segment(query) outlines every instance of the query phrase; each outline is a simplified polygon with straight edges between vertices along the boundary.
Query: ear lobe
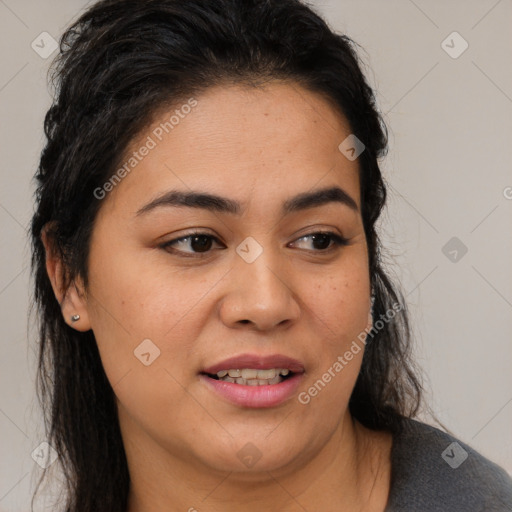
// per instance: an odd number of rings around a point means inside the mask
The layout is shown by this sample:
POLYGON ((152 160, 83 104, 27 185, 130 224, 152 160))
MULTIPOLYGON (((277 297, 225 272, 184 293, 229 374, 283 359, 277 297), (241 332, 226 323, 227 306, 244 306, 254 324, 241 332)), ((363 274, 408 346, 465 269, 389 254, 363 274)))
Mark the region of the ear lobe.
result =
POLYGON ((65 322, 76 330, 83 332, 85 332, 91 329, 90 319, 89 318, 87 304, 82 288, 79 288, 74 280, 65 291, 63 299, 61 303, 61 309, 65 322), (77 318, 76 315, 78 315, 78 320, 72 320, 73 317, 77 318))
POLYGON ((41 233, 41 239, 45 249, 46 257, 46 269, 56 298, 60 305, 62 314, 66 323, 78 331, 84 332, 91 329, 84 289, 81 280, 78 284, 75 280, 69 284, 66 278, 67 272, 61 256, 55 247, 54 241, 51 231, 51 225, 46 224, 41 233), (76 321, 72 321, 72 317, 79 314, 79 319, 76 321))

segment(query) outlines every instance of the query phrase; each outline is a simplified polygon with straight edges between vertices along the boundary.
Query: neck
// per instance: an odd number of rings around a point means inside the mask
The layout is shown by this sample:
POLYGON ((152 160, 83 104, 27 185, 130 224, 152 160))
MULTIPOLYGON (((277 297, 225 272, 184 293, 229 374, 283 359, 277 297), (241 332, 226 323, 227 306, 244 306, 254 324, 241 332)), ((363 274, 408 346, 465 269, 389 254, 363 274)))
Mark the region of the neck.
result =
MULTIPOLYGON (((159 512, 163 510, 170 512, 198 512, 206 509, 236 512, 242 509, 247 512, 278 509, 284 512, 290 512, 300 510, 383 511, 389 491, 391 434, 369 431, 356 421, 347 413, 334 433, 321 450, 313 454, 302 454, 291 464, 276 471, 256 473, 221 472, 198 461, 167 452, 133 424, 129 425, 130 441, 123 433, 131 481, 128 512, 159 512)), ((126 433, 129 420, 120 410, 121 430, 126 433)))

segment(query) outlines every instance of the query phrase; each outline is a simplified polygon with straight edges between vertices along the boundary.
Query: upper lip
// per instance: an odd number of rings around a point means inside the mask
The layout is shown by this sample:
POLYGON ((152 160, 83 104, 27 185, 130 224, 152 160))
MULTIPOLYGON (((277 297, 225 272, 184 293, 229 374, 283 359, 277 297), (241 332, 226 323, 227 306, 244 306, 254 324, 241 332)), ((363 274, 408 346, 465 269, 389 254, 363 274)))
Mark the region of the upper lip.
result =
POLYGON ((202 373, 207 373, 213 375, 222 370, 237 369, 268 369, 275 368, 287 369, 294 373, 302 373, 304 370, 304 366, 300 361, 280 354, 266 356, 249 354, 242 354, 224 360, 217 363, 204 369, 202 373))

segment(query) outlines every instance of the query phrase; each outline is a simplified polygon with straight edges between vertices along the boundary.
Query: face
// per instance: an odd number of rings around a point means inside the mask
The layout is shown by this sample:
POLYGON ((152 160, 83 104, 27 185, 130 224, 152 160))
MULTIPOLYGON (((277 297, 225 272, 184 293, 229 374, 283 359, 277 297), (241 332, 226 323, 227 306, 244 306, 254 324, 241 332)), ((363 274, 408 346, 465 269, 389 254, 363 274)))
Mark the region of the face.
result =
POLYGON ((124 441, 145 444, 168 455, 170 460, 221 471, 250 472, 289 469, 325 444, 348 416, 348 401, 360 368, 363 350, 353 351, 351 360, 336 366, 368 324, 370 290, 367 247, 362 223, 357 160, 348 160, 337 147, 351 133, 347 122, 328 102, 296 85, 274 82, 261 90, 237 86, 212 88, 189 103, 193 108, 176 107, 180 114, 167 134, 161 124, 169 120, 175 109, 164 114, 132 144, 125 161, 138 150, 137 164, 105 195, 92 233, 89 267, 89 285, 84 302, 84 321, 94 332, 105 370, 117 398, 124 441), (255 370, 230 377, 228 370, 255 370), (250 456, 261 458, 252 469, 250 456))

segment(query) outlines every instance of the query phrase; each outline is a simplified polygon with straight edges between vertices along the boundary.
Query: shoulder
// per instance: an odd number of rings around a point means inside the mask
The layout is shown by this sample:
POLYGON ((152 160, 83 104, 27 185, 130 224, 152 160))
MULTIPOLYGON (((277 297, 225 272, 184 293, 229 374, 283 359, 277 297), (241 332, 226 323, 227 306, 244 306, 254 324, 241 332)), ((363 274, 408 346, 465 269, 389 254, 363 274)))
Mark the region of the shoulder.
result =
POLYGON ((478 512, 512 512, 512 479, 503 469, 451 435, 434 427, 418 421, 407 419, 401 432, 394 435, 391 456, 391 486, 386 512, 412 511, 431 512, 451 511, 478 512))

